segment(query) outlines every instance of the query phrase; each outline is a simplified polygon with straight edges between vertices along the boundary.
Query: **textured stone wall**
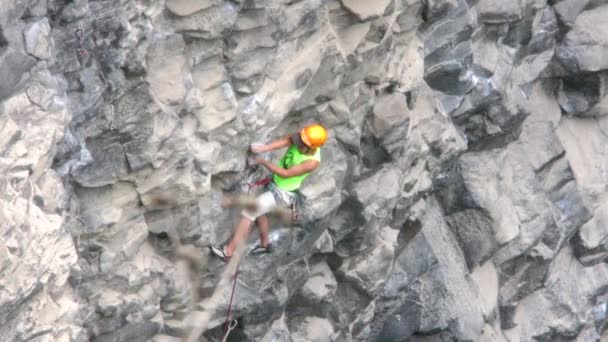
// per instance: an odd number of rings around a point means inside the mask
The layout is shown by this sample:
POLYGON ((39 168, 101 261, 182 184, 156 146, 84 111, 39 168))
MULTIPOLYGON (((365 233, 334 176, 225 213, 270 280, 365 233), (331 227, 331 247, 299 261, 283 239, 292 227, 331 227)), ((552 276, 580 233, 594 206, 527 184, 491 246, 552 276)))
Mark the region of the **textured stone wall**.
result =
MULTIPOLYGON (((270 141, 314 121, 331 129, 321 168, 304 183, 303 221, 294 226, 273 222, 272 237, 276 247, 272 255, 246 257, 241 265, 233 313, 240 323, 230 336, 236 341, 596 341, 607 338, 608 238, 608 2, 596 0, 4 0, 0 8, 0 341, 176 341, 189 331, 226 264, 207 256, 209 244, 227 240, 239 213, 221 209, 222 194, 247 190, 246 182, 264 177, 264 170, 246 166, 249 144, 270 141), (203 256, 199 264, 187 265, 176 252, 178 242, 203 256)), ((226 286, 221 302, 201 340, 219 341, 230 293, 226 286)))

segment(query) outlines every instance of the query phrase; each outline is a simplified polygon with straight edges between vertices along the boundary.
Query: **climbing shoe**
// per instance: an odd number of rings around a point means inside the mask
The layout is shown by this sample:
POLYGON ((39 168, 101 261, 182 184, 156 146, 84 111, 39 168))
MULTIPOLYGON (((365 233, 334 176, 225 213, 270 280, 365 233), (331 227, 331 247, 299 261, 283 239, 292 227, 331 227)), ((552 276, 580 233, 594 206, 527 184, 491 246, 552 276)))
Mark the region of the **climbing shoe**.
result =
POLYGON ((225 260, 229 259, 231 257, 226 254, 224 245, 211 245, 210 248, 212 253, 221 258, 225 260))
POLYGON ((257 255, 269 253, 272 253, 272 246, 270 243, 268 246, 264 247, 260 244, 258 244, 250 253, 250 255, 257 255))

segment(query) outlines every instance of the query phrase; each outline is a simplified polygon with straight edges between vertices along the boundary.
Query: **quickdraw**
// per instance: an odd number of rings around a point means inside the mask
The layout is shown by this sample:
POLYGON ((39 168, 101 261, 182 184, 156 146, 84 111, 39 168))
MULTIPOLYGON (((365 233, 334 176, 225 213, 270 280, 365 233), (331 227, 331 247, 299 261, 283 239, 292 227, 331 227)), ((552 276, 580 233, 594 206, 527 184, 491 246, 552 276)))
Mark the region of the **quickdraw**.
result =
POLYGON ((238 323, 238 321, 236 320, 232 320, 225 330, 225 332, 222 342, 226 342, 231 331, 235 329, 238 323))
POLYGON ((75 30, 75 34, 77 41, 78 46, 77 48, 78 56, 83 57, 89 53, 84 44, 84 32, 82 28, 83 27, 77 26, 79 27, 75 30))

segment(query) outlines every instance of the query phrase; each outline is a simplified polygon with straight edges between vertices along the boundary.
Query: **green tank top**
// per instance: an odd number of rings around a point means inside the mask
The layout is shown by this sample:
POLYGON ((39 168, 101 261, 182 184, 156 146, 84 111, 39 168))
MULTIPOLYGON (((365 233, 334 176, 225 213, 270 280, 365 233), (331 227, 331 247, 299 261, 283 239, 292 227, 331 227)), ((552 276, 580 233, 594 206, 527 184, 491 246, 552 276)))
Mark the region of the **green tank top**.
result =
MULTIPOLYGON (((321 162, 320 148, 319 147, 314 155, 307 155, 300 152, 296 145, 291 145, 283 156, 278 165, 284 169, 288 169, 295 165, 300 164, 307 160, 313 159, 321 162)), ((310 173, 306 173, 301 175, 285 178, 275 174, 273 176, 273 181, 281 190, 292 191, 298 190, 303 181, 310 173)))

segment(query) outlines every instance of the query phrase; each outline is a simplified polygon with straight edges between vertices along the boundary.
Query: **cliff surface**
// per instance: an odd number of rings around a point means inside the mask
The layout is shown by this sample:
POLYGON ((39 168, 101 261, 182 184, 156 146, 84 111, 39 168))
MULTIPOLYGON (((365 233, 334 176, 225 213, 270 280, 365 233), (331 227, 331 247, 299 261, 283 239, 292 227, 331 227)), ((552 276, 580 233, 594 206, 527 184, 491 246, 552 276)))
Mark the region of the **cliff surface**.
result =
MULTIPOLYGON (((212 257, 192 267, 177 256, 176 242, 206 256, 209 244, 227 240, 239 213, 221 209, 222 194, 248 190, 245 183, 265 176, 264 171, 247 165, 248 145, 278 138, 314 121, 326 125, 331 133, 320 168, 304 184, 303 220, 295 226, 273 224, 272 237, 277 249, 270 255, 243 258, 232 313, 239 323, 230 336, 234 341, 588 341, 607 340, 608 224, 608 3, 596 0, 4 0, 0 10, 0 341, 175 341, 192 327, 192 317, 206 309, 199 301, 211 295, 226 264, 212 257)), ((205 328, 204 341, 220 340, 231 288, 224 285, 222 301, 205 328)))

